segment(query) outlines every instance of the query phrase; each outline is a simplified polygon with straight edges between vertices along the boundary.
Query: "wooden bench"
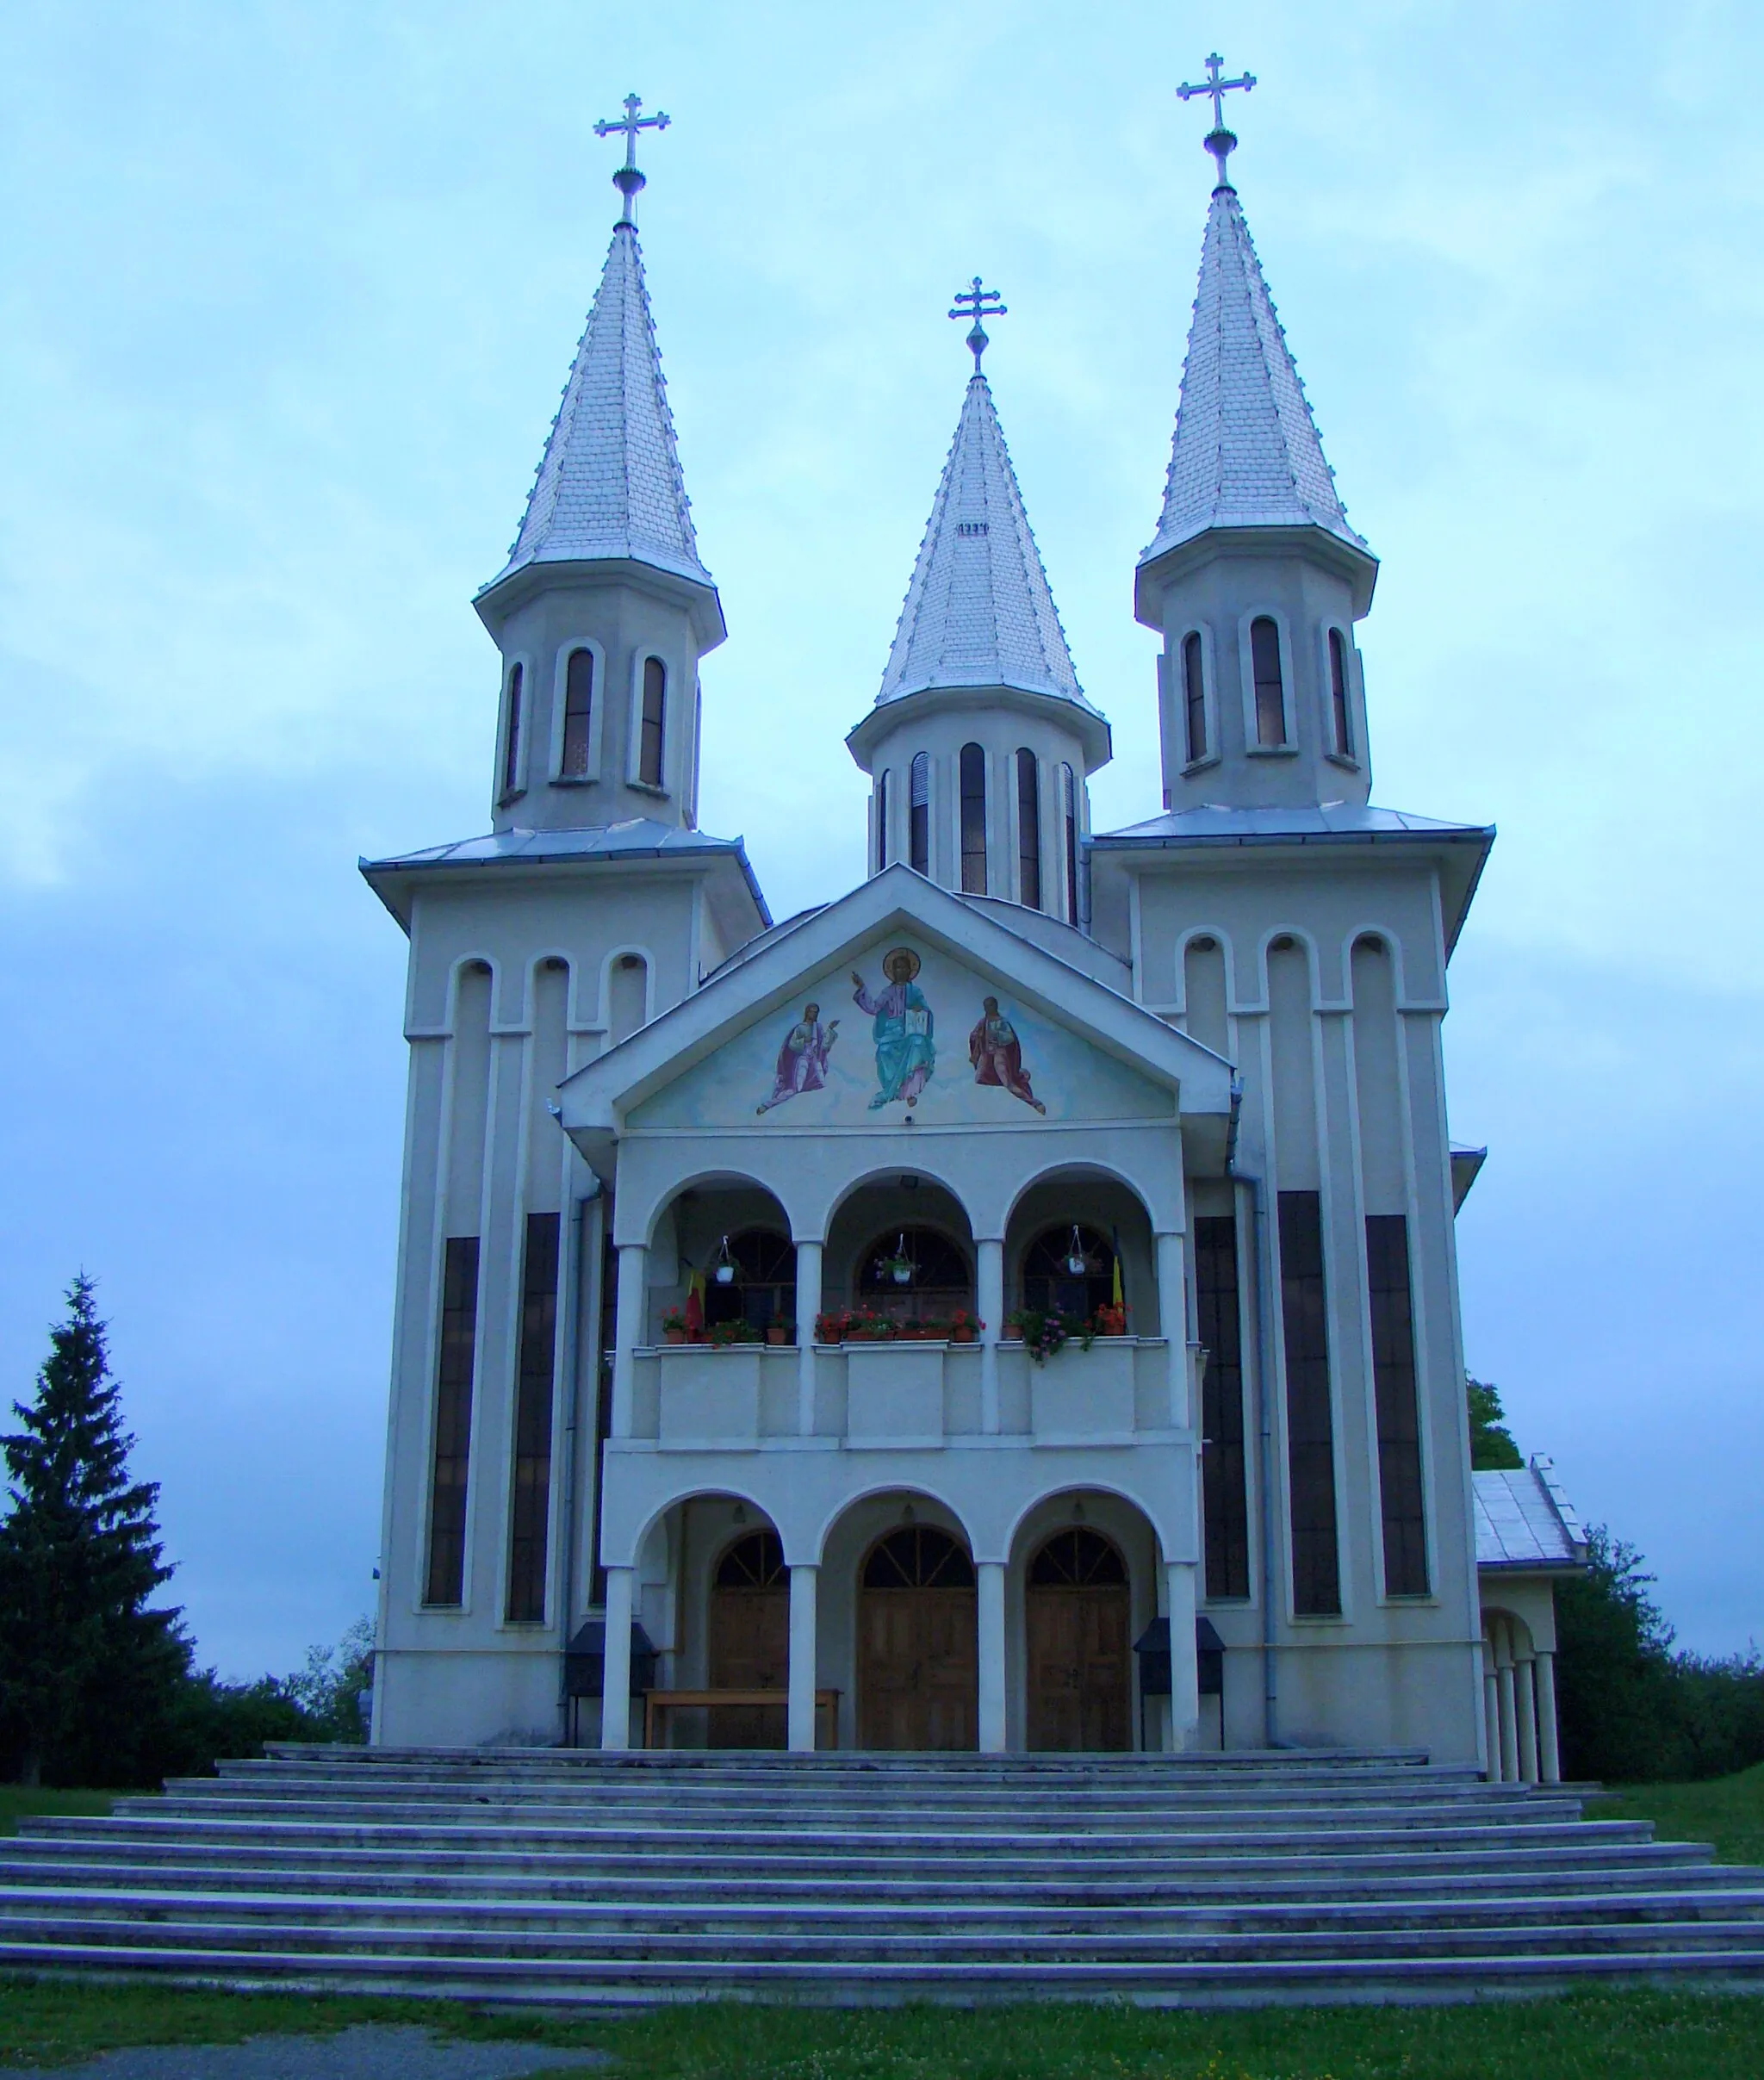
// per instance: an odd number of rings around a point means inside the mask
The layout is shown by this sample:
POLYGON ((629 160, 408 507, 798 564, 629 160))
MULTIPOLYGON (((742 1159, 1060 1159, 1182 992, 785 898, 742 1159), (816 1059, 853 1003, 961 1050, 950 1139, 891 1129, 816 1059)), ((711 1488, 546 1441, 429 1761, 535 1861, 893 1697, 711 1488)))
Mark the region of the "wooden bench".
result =
MULTIPOLYGON (((788 1692, 777 1687, 754 1689, 653 1690, 645 1694, 644 1747, 651 1749, 665 1744, 658 1740, 664 1714, 677 1709, 771 1708, 787 1711, 788 1692)), ((820 1738, 822 1712, 826 1712, 827 1748, 837 1748, 838 1702, 842 1693, 837 1688, 823 1688, 815 1692, 817 1747, 823 1745, 820 1738)))

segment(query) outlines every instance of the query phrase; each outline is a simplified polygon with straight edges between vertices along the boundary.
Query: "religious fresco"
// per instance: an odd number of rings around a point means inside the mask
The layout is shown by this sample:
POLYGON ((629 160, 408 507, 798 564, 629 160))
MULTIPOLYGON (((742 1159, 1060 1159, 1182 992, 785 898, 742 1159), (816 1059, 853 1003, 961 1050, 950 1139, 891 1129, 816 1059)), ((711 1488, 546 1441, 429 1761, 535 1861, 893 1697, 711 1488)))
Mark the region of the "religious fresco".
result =
POLYGON ((992 977, 930 947, 880 939, 853 963, 803 975, 794 999, 765 1015, 632 1109, 630 1126, 678 1130, 741 1127, 770 1133, 895 1125, 1035 1127, 1038 1121, 1169 1120, 1175 1096, 1090 1041, 1082 1031, 1017 1001, 992 977), (823 1015, 848 1000, 868 1025, 866 1046, 850 1018, 823 1015), (960 1053, 960 1034, 967 1036, 966 1071, 960 1053), (936 1043, 940 1021, 946 1038, 941 1060, 936 1043))
POLYGON ((878 1090, 868 1102, 871 1111, 898 1101, 913 1108, 935 1071, 934 1016, 916 980, 922 962, 910 948, 897 947, 885 955, 881 965, 885 984, 879 995, 873 997, 861 974, 854 970, 854 1001, 861 1010, 873 1016, 878 1090))
POLYGON ((829 1052, 837 1036, 839 1020, 820 1024, 818 1003, 805 1003, 802 1018, 792 1026, 778 1052, 773 1090, 755 1109, 760 1116, 801 1094, 824 1089, 829 1052))
POLYGON ((969 1053, 977 1083, 1003 1088, 1044 1117, 1047 1106, 1034 1096, 1022 1059, 1020 1038, 1012 1022, 1000 1012, 998 997, 989 996, 984 999, 982 1016, 969 1035, 969 1053))

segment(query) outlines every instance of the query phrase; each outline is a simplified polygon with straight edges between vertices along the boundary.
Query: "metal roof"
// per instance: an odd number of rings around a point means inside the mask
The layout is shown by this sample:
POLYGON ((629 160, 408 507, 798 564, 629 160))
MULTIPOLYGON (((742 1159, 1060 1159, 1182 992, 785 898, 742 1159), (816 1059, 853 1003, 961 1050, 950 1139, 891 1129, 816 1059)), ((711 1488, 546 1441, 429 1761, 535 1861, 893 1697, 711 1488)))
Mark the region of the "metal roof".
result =
POLYGON ((635 227, 623 222, 615 227, 598 289, 507 563, 486 592, 532 563, 631 559, 710 587, 713 582, 699 557, 678 455, 635 227))
POLYGON ((1164 503, 1156 537, 1140 557, 1141 565, 1211 528, 1317 526, 1369 556, 1370 548, 1347 521, 1287 340, 1274 308, 1234 189, 1224 184, 1214 189, 1208 214, 1164 503))
POLYGON ((876 705, 930 688, 1007 686, 1071 700, 1095 714, 1081 691, 985 377, 978 372, 971 378, 901 614, 876 705))
POLYGON ((1382 837, 1492 841, 1493 827, 1458 824, 1374 806, 1339 802, 1312 805, 1243 807, 1208 804, 1169 812, 1113 832, 1096 834, 1090 841, 1098 850, 1117 846, 1374 838, 1382 837))
POLYGON ((1476 1560, 1479 1569, 1567 1568, 1584 1566, 1587 1545, 1580 1520, 1557 1481, 1552 1460, 1538 1455, 1525 1468, 1477 1470, 1472 1475, 1476 1560))

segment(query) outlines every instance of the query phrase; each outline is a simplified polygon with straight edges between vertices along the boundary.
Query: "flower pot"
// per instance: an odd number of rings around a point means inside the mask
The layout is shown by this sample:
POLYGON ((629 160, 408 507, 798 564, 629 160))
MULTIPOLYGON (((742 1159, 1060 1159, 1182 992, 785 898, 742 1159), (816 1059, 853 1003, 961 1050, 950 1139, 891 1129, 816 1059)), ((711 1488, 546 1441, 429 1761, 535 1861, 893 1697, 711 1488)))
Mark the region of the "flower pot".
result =
POLYGON ((789 1339, 788 1333, 780 1326, 773 1325, 767 1326, 766 1339, 768 1345, 778 1346, 787 1344, 789 1339))
POLYGON ((976 1332, 971 1326, 958 1326, 951 1330, 949 1340, 960 1344, 971 1344, 978 1340, 976 1332))
POLYGON ((685 1327, 668 1326, 663 1331, 665 1342, 669 1344, 683 1344, 688 1339, 685 1327))

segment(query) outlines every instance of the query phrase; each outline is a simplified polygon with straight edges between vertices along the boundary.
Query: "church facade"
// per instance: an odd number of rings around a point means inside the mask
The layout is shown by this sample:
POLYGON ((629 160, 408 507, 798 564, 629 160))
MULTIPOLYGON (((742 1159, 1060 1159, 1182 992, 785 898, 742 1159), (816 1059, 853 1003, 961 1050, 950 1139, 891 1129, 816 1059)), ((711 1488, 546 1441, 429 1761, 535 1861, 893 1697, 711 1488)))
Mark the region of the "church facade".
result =
POLYGON ((1377 562, 1346 518, 1219 148, 1159 524, 1134 575, 1136 618, 1157 632, 1162 803, 1125 830, 1091 828, 1087 779, 1111 755, 1109 722, 1079 686, 981 363, 987 293, 972 292, 974 366, 879 693, 846 741, 870 783, 869 873, 860 886, 783 923, 771 918, 742 847, 697 828, 700 661, 726 634, 681 477, 630 201, 642 181, 627 152, 621 218, 513 551, 475 603, 501 658, 490 833, 363 867, 409 939, 409 1085, 383 1526, 373 1738, 421 1745, 506 1741, 1017 1749, 1404 1744, 1486 1760, 1494 1699, 1480 1599, 1452 1220, 1476 1160, 1449 1143, 1441 1052, 1447 967, 1494 834, 1371 806, 1368 697, 1354 630, 1371 607, 1377 562))

